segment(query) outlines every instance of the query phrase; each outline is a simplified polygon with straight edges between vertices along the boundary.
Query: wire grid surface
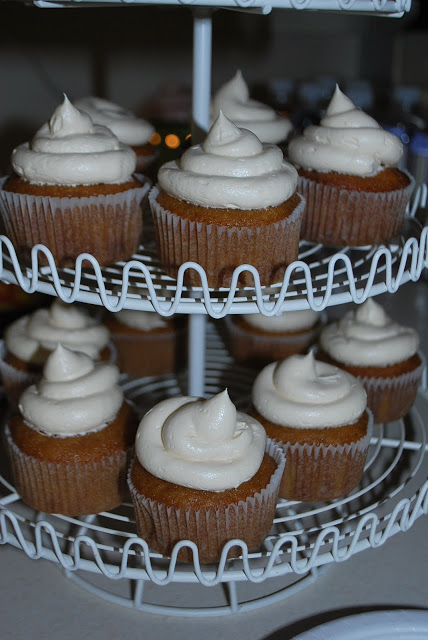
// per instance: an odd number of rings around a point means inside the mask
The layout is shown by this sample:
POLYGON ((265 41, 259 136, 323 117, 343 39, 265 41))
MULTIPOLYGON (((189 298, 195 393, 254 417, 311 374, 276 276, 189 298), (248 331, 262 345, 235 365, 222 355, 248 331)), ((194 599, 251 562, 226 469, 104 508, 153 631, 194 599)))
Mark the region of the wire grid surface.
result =
MULTIPOLYGON (((426 431, 423 417, 428 414, 428 396, 424 384, 410 413, 405 419, 375 427, 365 470, 361 484, 348 496, 328 503, 308 504, 279 500, 271 532, 257 552, 249 552, 242 541, 230 541, 225 547, 218 565, 199 565, 196 545, 185 540, 176 545, 171 560, 151 551, 144 540, 137 537, 132 506, 127 503, 110 512, 76 518, 38 513, 23 504, 7 477, 7 473, 0 477, 0 542, 21 548, 30 558, 46 558, 58 564, 84 586, 101 579, 102 587, 89 587, 105 597, 142 610, 157 611, 158 604, 144 604, 144 587, 162 587, 155 597, 173 583, 227 587, 234 607, 228 604, 213 608, 224 615, 244 606, 262 606, 263 598, 254 598, 246 593, 240 605, 236 588, 247 590, 250 583, 255 589, 266 588, 266 582, 288 581, 286 589, 298 589, 303 578, 313 580, 320 568, 347 559, 354 554, 368 548, 381 546, 392 534, 409 529, 416 519, 428 511, 428 465, 426 431), (177 552, 184 544, 193 548, 194 564, 177 563, 177 552), (237 543, 242 547, 242 558, 227 560, 227 549, 237 543), (113 595, 130 581, 138 587, 133 593, 126 587, 126 595, 113 595)), ((250 390, 255 371, 235 365, 225 349, 214 322, 208 323, 207 375, 207 396, 216 393, 227 386, 232 399, 241 410, 249 405, 250 390)), ((169 376, 136 380, 124 379, 123 383, 126 394, 142 413, 159 400, 182 393, 186 383, 185 374, 177 377, 169 376)), ((191 603, 166 608, 171 613, 175 608, 198 614, 198 599, 190 588, 191 603)))
MULTIPOLYGON (((288 266, 282 282, 270 287, 261 287, 258 272, 251 265, 242 265, 235 269, 230 289, 209 290, 204 270, 194 262, 181 265, 176 281, 165 274, 157 256, 153 229, 149 216, 145 222, 144 243, 130 261, 101 268, 92 256, 83 253, 76 261, 74 269, 57 269, 50 251, 42 245, 33 246, 31 267, 20 264, 13 245, 6 236, 0 236, 0 280, 17 283, 25 291, 31 293, 38 291, 59 297, 66 302, 78 301, 104 306, 110 311, 118 311, 123 308, 155 311, 164 316, 170 316, 176 313, 205 313, 217 319, 231 313, 249 313, 259 311, 266 315, 274 315, 282 311, 310 308, 320 311, 328 306, 352 302, 359 303, 371 296, 386 292, 394 293, 400 286, 410 280, 417 281, 428 262, 428 227, 422 228, 414 216, 408 215, 400 236, 394 245, 335 249, 300 241, 299 259, 288 266), (185 270, 195 268, 201 276, 201 287, 190 287, 183 284, 185 270), (237 288, 238 274, 244 270, 252 271, 255 283, 253 288, 237 288), (39 253, 48 257, 49 266, 39 266, 39 253)), ((413 214, 421 196, 418 189, 412 208, 413 214)))
POLYGON ((268 13, 274 8, 301 10, 312 10, 345 11, 359 13, 369 13, 374 12, 379 15, 396 17, 400 17, 411 8, 411 0, 33 0, 35 5, 41 8, 49 8, 77 6, 101 6, 128 5, 180 5, 194 7, 230 7, 243 10, 260 10, 264 13, 268 13))

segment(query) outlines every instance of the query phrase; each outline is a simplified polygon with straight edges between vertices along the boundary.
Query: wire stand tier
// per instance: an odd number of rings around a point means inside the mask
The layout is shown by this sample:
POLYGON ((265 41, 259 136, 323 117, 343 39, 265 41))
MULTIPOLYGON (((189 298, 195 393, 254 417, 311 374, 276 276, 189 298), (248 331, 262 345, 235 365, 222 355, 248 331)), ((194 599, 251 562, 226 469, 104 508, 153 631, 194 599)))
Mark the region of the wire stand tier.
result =
MULTIPOLYGON (((170 559, 150 550, 146 542, 136 536, 134 516, 131 504, 126 502, 114 511, 74 518, 37 512, 23 504, 5 473, 0 478, 0 542, 20 548, 32 559, 45 558, 61 567, 67 576, 86 589, 110 601, 142 611, 189 616, 225 615, 247 611, 281 600, 310 584, 329 567, 363 550, 380 546, 396 533, 409 529, 418 517, 428 512, 428 450, 424 418, 428 412, 428 395, 424 381, 413 408, 404 419, 383 425, 376 425, 362 482, 346 497, 326 503, 309 504, 280 500, 277 505, 276 516, 270 533, 259 550, 249 553, 243 541, 231 541, 225 546, 219 564, 200 565, 196 546, 188 541, 178 542, 170 559), (185 544, 193 550, 193 565, 177 562, 177 552, 185 544), (242 557, 235 559, 227 559, 228 548, 237 544, 241 545, 242 557), (210 586, 201 600, 199 590, 210 586), (209 606, 197 605, 208 600, 209 606)), ((207 395, 213 394, 227 386, 232 399, 241 410, 248 406, 251 385, 255 374, 252 370, 237 366, 227 354, 214 322, 207 325, 207 395)), ((181 376, 123 380, 124 391, 142 413, 160 399, 182 393, 186 382, 184 372, 181 376)))
POLYGON ((320 311, 329 306, 350 302, 361 303, 368 297, 386 292, 394 293, 401 285, 411 280, 417 281, 428 264, 428 228, 422 228, 414 215, 420 203, 424 204, 426 199, 426 186, 417 189, 399 238, 392 245, 335 248, 300 241, 299 259, 288 266, 282 282, 269 287, 261 287, 257 270, 252 265, 240 265, 234 272, 230 288, 215 290, 209 288, 204 270, 200 265, 192 262, 181 264, 176 281, 165 274, 159 261, 150 217, 145 221, 144 242, 131 260, 101 268, 94 257, 83 253, 77 258, 74 269, 57 268, 50 251, 41 244, 32 248, 30 265, 22 265, 10 240, 5 236, 0 236, 0 280, 16 283, 27 293, 40 292, 57 296, 67 303, 77 301, 103 306, 110 311, 118 311, 123 308, 155 311, 164 316, 171 316, 176 313, 207 314, 217 319, 231 313, 247 313, 259 311, 266 315, 274 315, 281 311, 311 308, 320 311), (188 268, 198 271, 201 279, 201 287, 185 286, 183 279, 188 268), (237 288, 237 281, 240 273, 245 270, 251 271, 254 281, 254 287, 237 288), (41 257, 46 257, 49 266, 40 266, 41 257))

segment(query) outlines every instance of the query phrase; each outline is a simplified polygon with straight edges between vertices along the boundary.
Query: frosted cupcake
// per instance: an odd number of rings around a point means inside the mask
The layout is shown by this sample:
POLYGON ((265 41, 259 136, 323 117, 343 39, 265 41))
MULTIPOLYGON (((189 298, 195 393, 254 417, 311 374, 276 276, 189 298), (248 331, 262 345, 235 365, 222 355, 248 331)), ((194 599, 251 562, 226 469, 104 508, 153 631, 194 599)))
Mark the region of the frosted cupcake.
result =
POLYGON ((211 102, 211 114, 213 121, 218 117, 220 111, 237 126, 252 131, 262 143, 279 144, 285 142, 292 130, 292 125, 289 119, 279 114, 273 109, 267 105, 250 98, 249 89, 239 69, 233 78, 223 85, 214 95, 211 102))
MULTIPOLYGON (((146 414, 139 426, 136 439, 136 456, 128 476, 128 481, 136 516, 137 533, 156 551, 168 556, 179 540, 191 540, 197 545, 199 561, 205 563, 218 561, 224 546, 229 540, 238 539, 245 541, 249 550, 257 550, 272 526, 276 506, 278 489, 284 466, 284 459, 281 449, 272 443, 267 443, 264 428, 248 415, 237 412, 225 391, 206 401, 191 397, 178 397, 162 401, 146 414)), ((185 546, 178 554, 179 561, 191 562, 193 558, 192 550, 185 546)), ((228 557, 234 557, 242 552, 236 545, 228 553, 228 557)))
POLYGON ((320 314, 312 309, 295 311, 287 311, 278 315, 269 317, 260 313, 236 315, 230 315, 225 318, 229 349, 234 359, 239 362, 258 366, 262 366, 272 361, 285 358, 296 353, 304 353, 317 341, 320 327, 320 314))
MULTIPOLYGON (((187 150, 179 160, 166 163, 158 172, 158 188, 152 190, 149 197, 154 219, 158 247, 161 261, 168 275, 176 277, 180 265, 188 261, 193 261, 204 267, 210 288, 229 287, 235 267, 248 263, 257 269, 263 286, 281 281, 287 265, 298 257, 299 235, 304 203, 300 195, 296 194, 297 172, 290 164, 284 161, 281 150, 273 145, 263 145, 253 133, 235 126, 221 113, 203 143, 187 150)), ((197 286, 201 284, 201 278, 194 269, 186 269, 186 283, 197 286)), ((254 286, 252 273, 246 270, 241 273, 238 282, 240 286, 254 286)))
POLYGON ((138 311, 125 309, 116 313, 109 314, 105 321, 116 349, 117 363, 121 372, 135 377, 154 376, 166 374, 176 371, 184 360, 186 345, 186 337, 185 324, 182 318, 167 319, 154 312, 138 311))
POLYGON ((392 320, 378 303, 369 298, 365 303, 344 315, 341 319, 325 327, 320 334, 320 357, 344 369, 360 379, 366 389, 368 398, 367 402, 374 415, 375 422, 383 423, 398 419, 406 414, 413 404, 420 384, 425 363, 423 355, 418 351, 419 343, 419 336, 413 328, 402 326, 392 320))
POLYGON ((286 457, 286 465, 279 496, 290 500, 314 502, 329 500, 347 495, 361 480, 372 430, 372 414, 366 407, 366 393, 362 384, 347 372, 326 363, 317 361, 311 353, 307 355, 294 355, 284 360, 267 365, 256 378, 252 391, 253 408, 250 413, 264 426, 269 437, 281 443, 286 457))
MULTIPOLYGON (((20 145, 13 151, 11 160, 14 173, 2 181, 0 193, 1 212, 6 231, 19 255, 25 260, 29 260, 32 246, 41 243, 51 251, 57 266, 74 266, 76 258, 82 253, 90 253, 102 266, 130 258, 139 246, 142 230, 142 200, 149 187, 147 180, 144 184, 134 176, 136 156, 130 147, 122 144, 108 128, 93 124, 89 115, 78 110, 65 97, 63 102, 55 111, 48 123, 44 124, 31 141, 20 145)), ((39 263, 46 264, 46 259, 39 252, 39 263)))
POLYGON ((96 363, 86 354, 71 351, 59 345, 47 360, 42 379, 22 394, 19 406, 21 415, 13 417, 6 429, 15 488, 25 503, 40 511, 72 516, 95 513, 115 508, 122 502, 126 486, 125 478, 129 451, 135 438, 136 420, 132 408, 123 400, 123 392, 118 385, 119 371, 113 364, 96 363))
POLYGON ((110 344, 110 335, 108 329, 79 305, 69 305, 56 299, 49 308, 41 308, 16 320, 5 329, 3 342, 0 346, 0 370, 9 401, 14 405, 25 388, 40 378, 45 363, 49 355, 60 343, 67 348, 83 352, 96 360, 107 360, 114 357, 110 344))
POLYGON ((306 210, 302 228, 302 238, 309 241, 340 246, 353 245, 357 246, 389 242, 400 233, 407 204, 413 188, 413 179, 395 167, 403 154, 403 146, 398 137, 382 129, 375 120, 356 107, 337 87, 320 125, 307 127, 302 135, 290 141, 288 152, 290 161, 299 169, 298 189, 306 199, 306 210))
POLYGON ((147 121, 138 117, 130 111, 110 101, 94 96, 87 96, 74 101, 74 106, 80 110, 88 113, 95 124, 107 127, 113 132, 120 142, 131 147, 137 156, 136 171, 144 172, 155 161, 159 154, 157 148, 149 142, 155 130, 154 126, 147 121))

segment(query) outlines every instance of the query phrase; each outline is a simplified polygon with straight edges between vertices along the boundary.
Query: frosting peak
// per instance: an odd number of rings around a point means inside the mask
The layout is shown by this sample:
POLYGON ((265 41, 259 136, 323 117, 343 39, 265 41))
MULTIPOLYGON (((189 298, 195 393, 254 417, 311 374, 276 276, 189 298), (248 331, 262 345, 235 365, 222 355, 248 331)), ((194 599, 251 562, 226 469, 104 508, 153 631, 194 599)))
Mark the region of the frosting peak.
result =
POLYGON ((336 86, 336 88, 326 113, 319 126, 310 126, 306 128, 302 136, 297 137, 289 143, 289 157, 293 163, 306 169, 327 172, 331 171, 360 176, 374 175, 384 167, 397 165, 403 153, 403 145, 397 136, 382 129, 374 119, 359 109, 336 86))
POLYGON ((215 119, 221 111, 238 126, 252 131, 262 142, 278 144, 286 139, 292 127, 291 122, 286 118, 278 114, 269 106, 250 98, 249 89, 239 69, 233 78, 226 83, 217 91, 212 100, 211 107, 212 118, 215 119))
POLYGON ((79 352, 74 352, 65 348, 60 344, 48 359, 44 369, 44 377, 48 382, 61 381, 59 382, 75 380, 81 375, 86 375, 93 367, 92 359, 88 356, 79 352))
POLYGON ((297 172, 293 166, 284 161, 282 151, 274 145, 262 145, 257 137, 249 131, 235 126, 224 114, 220 114, 208 133, 207 138, 202 145, 196 145, 185 151, 179 160, 166 163, 158 172, 159 185, 168 194, 181 200, 207 207, 239 209, 259 209, 278 205, 286 201, 295 193, 297 182, 297 172))
POLYGON ((180 485, 210 491, 221 491, 236 487, 253 476, 257 471, 264 455, 266 434, 262 426, 253 418, 237 411, 226 390, 208 400, 189 397, 172 398, 159 403, 145 415, 139 426, 136 441, 136 453, 141 464, 155 476, 180 485))
POLYGON ((295 355, 281 361, 269 364, 261 371, 254 382, 252 396, 254 405, 258 412, 269 420, 278 424, 295 428, 316 428, 337 427, 354 422, 361 416, 366 407, 366 393, 361 383, 348 373, 331 365, 315 360, 312 352, 305 356, 295 355))
POLYGON ((63 137, 79 133, 89 133, 93 131, 93 124, 90 117, 86 114, 80 111, 73 106, 66 95, 64 93, 64 101, 55 111, 48 123, 47 127, 51 135, 57 137, 63 137))

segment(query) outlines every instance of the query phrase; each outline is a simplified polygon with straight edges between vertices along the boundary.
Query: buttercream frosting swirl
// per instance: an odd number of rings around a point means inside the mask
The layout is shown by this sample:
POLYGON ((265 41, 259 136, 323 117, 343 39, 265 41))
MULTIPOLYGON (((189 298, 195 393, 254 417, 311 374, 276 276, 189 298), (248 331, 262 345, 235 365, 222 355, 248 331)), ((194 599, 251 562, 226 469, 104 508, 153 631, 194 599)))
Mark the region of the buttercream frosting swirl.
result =
POLYGON ((263 145, 256 135, 245 129, 240 129, 220 113, 202 144, 193 146, 185 152, 179 160, 166 163, 158 171, 158 179, 160 187, 171 196, 198 205, 207 207, 241 209, 256 209, 279 205, 288 199, 295 193, 297 182, 297 173, 294 167, 283 159, 283 154, 276 145, 263 145))
POLYGON ((406 360, 417 352, 419 344, 419 336, 413 328, 402 326, 395 322, 389 317, 381 306, 369 297, 362 305, 348 312, 339 320, 325 327, 322 331, 320 337, 320 346, 329 355, 336 360, 345 364, 359 366, 385 366, 406 360))
POLYGON ((163 317, 156 313, 147 311, 143 311, 123 309, 117 313, 117 320, 122 324, 129 327, 143 331, 150 331, 154 329, 163 328, 167 326, 167 323, 163 317))
POLYGON ((295 355, 281 361, 270 363, 258 375, 253 385, 252 396, 253 403, 258 412, 270 421, 280 425, 295 428, 330 428, 351 424, 360 418, 366 407, 366 393, 361 383, 347 372, 331 365, 315 360, 312 352, 307 355, 295 355))
POLYGON ((277 144, 286 140, 292 128, 290 120, 279 114, 271 107, 261 102, 250 98, 249 89, 239 69, 233 78, 223 85, 214 95, 211 102, 211 115, 213 120, 218 117, 220 111, 237 126, 252 131, 262 142, 277 144))
POLYGON ((111 184, 125 182, 131 178, 136 166, 136 156, 133 150, 120 142, 110 129, 93 123, 89 115, 75 108, 65 96, 62 104, 58 106, 50 120, 39 129, 31 141, 19 145, 12 153, 11 161, 15 173, 29 182, 37 184, 76 185, 88 185, 104 183, 111 184))
POLYGON ((28 423, 44 433, 65 437, 84 434, 101 429, 115 419, 123 402, 123 392, 118 384, 119 371, 115 365, 104 363, 96 363, 86 354, 69 350, 59 344, 46 361, 42 378, 38 383, 27 388, 20 398, 19 407, 24 418, 28 423))
POLYGON ((178 397, 162 401, 150 410, 141 421, 136 435, 136 454, 141 465, 156 477, 182 486, 209 491, 223 491, 238 486, 255 475, 259 468, 264 454, 266 437, 264 429, 259 422, 247 415, 237 411, 226 390, 207 400, 190 397, 178 397))
POLYGON ((302 331, 313 327, 317 322, 319 318, 319 313, 311 309, 304 309, 306 310, 287 311, 275 316, 267 316, 261 313, 247 314, 243 314, 242 317, 248 324, 258 329, 265 331, 281 333, 282 332, 302 331))
POLYGON ((336 84, 336 88, 325 115, 322 119, 319 126, 311 125, 305 129, 302 136, 297 137, 290 142, 288 152, 291 162, 307 170, 315 170, 321 172, 335 172, 360 176, 368 176, 377 174, 383 167, 394 166, 399 162, 403 153, 403 145, 397 136, 384 130, 372 117, 356 107, 349 98, 344 95, 336 84))
POLYGON ((110 101, 93 96, 87 96, 74 101, 74 106, 84 112, 89 114, 95 124, 102 125, 110 129, 115 135, 119 141, 127 145, 134 146, 140 145, 148 143, 155 130, 154 126, 147 121, 138 117, 130 111, 110 101))
POLYGON ((87 311, 76 305, 68 305, 56 299, 49 308, 38 309, 34 313, 23 316, 14 322, 6 329, 4 338, 6 347, 8 351, 25 362, 32 362, 36 364, 44 364, 48 352, 53 351, 59 343, 68 348, 83 352, 95 359, 99 356, 102 349, 107 346, 110 336, 108 329, 87 313, 87 311))

